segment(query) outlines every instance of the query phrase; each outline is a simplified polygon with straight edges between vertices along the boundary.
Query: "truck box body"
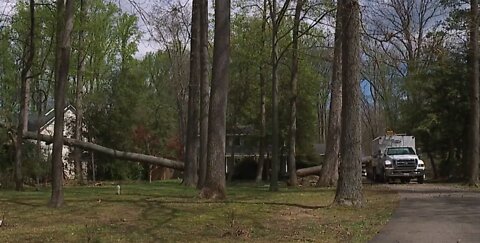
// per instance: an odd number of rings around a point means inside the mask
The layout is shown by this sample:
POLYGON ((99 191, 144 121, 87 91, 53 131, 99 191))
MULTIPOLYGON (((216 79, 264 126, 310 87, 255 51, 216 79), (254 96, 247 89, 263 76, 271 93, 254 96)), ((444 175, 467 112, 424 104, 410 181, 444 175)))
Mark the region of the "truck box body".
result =
POLYGON ((416 153, 415 144, 415 137, 413 136, 401 135, 394 135, 390 136, 382 136, 378 137, 372 141, 372 156, 377 157, 385 152, 386 148, 393 147, 409 147, 413 148, 416 153))

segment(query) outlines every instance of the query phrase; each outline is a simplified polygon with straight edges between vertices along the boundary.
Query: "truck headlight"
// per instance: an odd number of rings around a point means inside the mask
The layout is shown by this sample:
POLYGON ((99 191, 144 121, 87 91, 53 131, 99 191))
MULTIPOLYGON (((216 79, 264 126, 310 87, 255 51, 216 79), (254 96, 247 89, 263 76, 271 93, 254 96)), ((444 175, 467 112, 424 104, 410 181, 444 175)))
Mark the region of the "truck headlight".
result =
POLYGON ((392 161, 388 160, 384 160, 386 161, 384 162, 386 166, 388 166, 392 165, 392 161))
POLYGON ((425 165, 423 161, 422 160, 418 160, 418 168, 423 169, 425 168, 425 165))

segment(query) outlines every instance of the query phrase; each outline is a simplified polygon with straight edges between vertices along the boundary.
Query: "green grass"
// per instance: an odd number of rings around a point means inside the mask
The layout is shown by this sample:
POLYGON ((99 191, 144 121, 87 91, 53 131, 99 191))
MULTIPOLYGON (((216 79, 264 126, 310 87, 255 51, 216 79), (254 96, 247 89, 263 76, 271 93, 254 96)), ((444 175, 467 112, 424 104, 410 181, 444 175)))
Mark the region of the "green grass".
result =
POLYGON ((166 181, 149 184, 135 183, 122 185, 122 195, 115 195, 116 190, 114 184, 108 183, 100 187, 65 187, 65 206, 59 209, 47 208, 50 192, 48 188, 38 191, 15 192, 11 191, 0 191, 0 218, 5 215, 4 225, 0 229, 0 242, 233 242, 244 241, 267 242, 290 242, 294 241, 309 242, 367 242, 387 222, 398 201, 397 194, 379 187, 365 186, 366 207, 358 209, 329 206, 335 194, 333 189, 305 188, 295 189, 283 188, 277 193, 268 192, 268 187, 258 187, 251 184, 238 184, 228 188, 228 199, 224 201, 214 201, 204 200, 197 197, 198 191, 179 185, 177 181, 166 181))

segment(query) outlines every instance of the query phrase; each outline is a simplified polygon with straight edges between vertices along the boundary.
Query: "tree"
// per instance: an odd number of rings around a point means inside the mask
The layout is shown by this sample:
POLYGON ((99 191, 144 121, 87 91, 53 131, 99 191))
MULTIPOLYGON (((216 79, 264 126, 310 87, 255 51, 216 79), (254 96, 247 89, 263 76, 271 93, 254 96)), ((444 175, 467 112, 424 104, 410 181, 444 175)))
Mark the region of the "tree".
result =
POLYGON ((342 0, 337 0, 337 6, 334 47, 332 70, 332 75, 330 84, 331 96, 328 126, 326 142, 325 160, 321 170, 319 180, 317 183, 318 186, 334 186, 337 184, 338 176, 338 168, 340 156, 341 119, 342 103, 342 84, 341 80, 342 68, 342 30, 342 0))
POLYGON ((470 38, 469 42, 470 60, 470 101, 470 124, 469 133, 471 137, 469 145, 469 163, 470 167, 469 180, 469 185, 474 186, 478 186, 479 182, 480 147, 480 97, 479 78, 480 74, 479 65, 478 34, 479 17, 478 0, 471 0, 470 27, 470 38))
POLYGON ((192 4, 191 42, 190 49, 190 77, 189 82, 188 105, 187 131, 186 150, 185 158, 186 164, 183 181, 183 184, 187 186, 195 186, 197 182, 198 153, 199 137, 198 139, 199 125, 199 102, 200 80, 200 51, 201 45, 200 41, 201 35, 200 36, 201 18, 200 19, 201 12, 202 0, 194 0, 192 4))
POLYGON ((199 165, 199 180, 197 184, 197 188, 201 189, 205 182, 207 170, 207 157, 208 135, 208 119, 209 97, 208 67, 208 24, 208 0, 202 0, 201 4, 200 23, 200 93, 200 142, 199 165))
POLYGON ((54 137, 52 155, 52 193, 50 201, 50 206, 57 208, 62 206, 64 201, 63 186, 63 169, 62 152, 63 146, 64 118, 65 96, 66 91, 69 67, 71 46, 71 34, 73 26, 74 5, 73 0, 68 0, 65 2, 61 1, 57 1, 57 30, 55 68, 55 114, 54 137))
POLYGON ((279 12, 277 12, 277 8, 278 8, 276 0, 269 1, 269 5, 272 31, 271 41, 271 61, 270 63, 272 67, 272 137, 272 161, 270 187, 270 191, 278 191, 278 183, 279 161, 279 117, 278 104, 279 100, 278 98, 279 92, 278 67, 280 63, 279 61, 278 48, 278 36, 281 24, 286 12, 290 2, 290 0, 286 0, 284 4, 279 12))
MULTIPOLYGON (((80 0, 80 17, 79 15, 80 22, 80 29, 78 33, 78 56, 76 80, 76 89, 75 106, 76 110, 75 131, 74 135, 75 139, 79 140, 82 138, 83 118, 83 97, 84 81, 83 83, 85 68, 85 40, 84 42, 85 35, 84 26, 84 22, 87 18, 86 14, 87 12, 87 5, 88 0, 80 0)), ((74 161, 75 165, 75 174, 76 178, 80 184, 83 184, 83 170, 82 166, 81 157, 82 152, 79 148, 75 148, 73 154, 74 161)))
POLYGON ((230 0, 215 0, 215 28, 211 91, 209 111, 208 139, 207 158, 207 172, 205 184, 201 192, 201 196, 205 198, 222 199, 226 197, 225 178, 225 151, 226 129, 226 114, 228 90, 229 78, 228 74, 229 70, 230 46, 230 0))
POLYGON ((291 87, 290 114, 289 140, 288 157, 289 179, 290 179, 289 183, 291 186, 295 186, 298 184, 296 172, 296 159, 295 146, 296 148, 297 113, 298 77, 298 66, 299 61, 298 59, 299 39, 300 17, 304 2, 304 0, 297 0, 295 11, 294 22, 294 26, 292 30, 292 54, 291 87))
POLYGON ((361 99, 360 82, 360 7, 358 0, 344 0, 341 6, 342 10, 342 104, 342 109, 341 118, 342 122, 340 147, 341 161, 339 169, 339 178, 335 198, 335 203, 340 205, 355 206, 361 206, 363 203, 363 199, 361 175, 361 136, 360 103, 361 99))
POLYGON ((30 10, 30 29, 29 34, 27 40, 28 46, 25 50, 27 58, 24 61, 24 67, 21 73, 20 111, 19 114, 16 143, 15 150, 15 176, 16 190, 19 191, 23 190, 22 158, 23 134, 25 132, 28 130, 28 120, 30 89, 30 82, 32 74, 32 65, 34 60, 35 48, 35 39, 34 41, 35 33, 35 4, 33 0, 30 0, 29 8, 30 10))
MULTIPOLYGON (((263 61, 259 68, 260 88, 260 104, 259 125, 260 129, 259 148, 259 157, 257 166, 256 177, 256 182, 259 183, 263 180, 262 179, 265 161, 266 134, 266 96, 265 92, 266 88, 265 87, 266 83, 265 76, 263 69, 265 68, 265 63, 264 65, 263 61)), ((261 38, 262 50, 265 49, 266 39, 265 41, 265 36, 267 21, 267 0, 263 0, 262 16, 262 20, 261 31, 262 29, 261 38)))
POLYGON ((189 57, 188 49, 190 38, 190 31, 187 27, 190 25, 191 17, 190 10, 179 1, 164 1, 159 4, 154 6, 153 10, 150 16, 153 27, 154 34, 152 34, 154 39, 162 48, 163 52, 167 54, 169 60, 168 71, 168 83, 175 95, 180 141, 185 147, 186 139, 188 104, 188 64, 189 57))
POLYGON ((373 98, 375 103, 373 111, 386 121, 378 121, 372 120, 372 123, 380 123, 380 128, 383 122, 388 129, 407 132, 412 129, 411 124, 403 124, 402 119, 409 111, 419 106, 422 98, 421 91, 416 88, 416 75, 433 63, 426 56, 427 41, 430 34, 441 28, 448 8, 441 4, 446 1, 430 0, 415 1, 411 0, 392 0, 388 1, 374 0, 369 2, 369 7, 365 9, 364 19, 366 32, 363 47, 368 60, 375 61, 370 65, 366 64, 363 73, 372 68, 377 68, 374 75, 380 75, 374 78, 371 74, 366 78, 374 90, 373 98))

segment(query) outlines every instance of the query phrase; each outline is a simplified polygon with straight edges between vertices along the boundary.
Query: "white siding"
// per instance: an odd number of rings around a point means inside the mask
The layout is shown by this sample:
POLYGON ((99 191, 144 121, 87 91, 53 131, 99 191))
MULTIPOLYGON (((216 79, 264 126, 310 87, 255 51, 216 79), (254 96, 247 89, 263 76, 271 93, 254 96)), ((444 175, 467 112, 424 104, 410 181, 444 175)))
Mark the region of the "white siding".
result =
MULTIPOLYGON (((71 155, 74 149, 67 146, 63 146, 62 154, 62 158, 64 167, 64 175, 65 179, 70 180, 75 178, 75 168, 73 159, 71 155)), ((65 128, 64 131, 64 137, 68 137, 70 138, 74 136, 74 131, 76 114, 72 110, 71 108, 69 109, 66 108, 64 115, 65 128)), ((46 161, 50 161, 52 151, 53 147, 53 144, 46 144, 45 142, 41 142, 42 151, 46 161)), ((47 135, 53 136, 54 130, 54 121, 51 122, 46 124, 46 125, 41 132, 42 134, 47 135)), ((87 171, 87 162, 82 160, 82 164, 84 175, 86 175, 87 171)))

